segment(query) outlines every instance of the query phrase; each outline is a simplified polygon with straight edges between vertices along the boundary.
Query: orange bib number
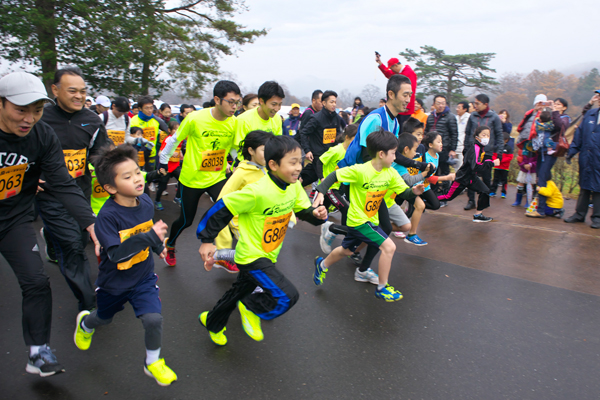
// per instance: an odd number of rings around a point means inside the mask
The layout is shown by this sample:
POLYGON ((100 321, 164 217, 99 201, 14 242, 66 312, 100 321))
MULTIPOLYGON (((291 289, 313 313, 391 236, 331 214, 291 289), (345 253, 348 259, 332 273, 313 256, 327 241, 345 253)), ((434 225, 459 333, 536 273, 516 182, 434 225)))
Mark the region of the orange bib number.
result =
POLYGON ((264 224, 263 233, 262 247, 265 252, 272 252, 280 246, 284 238, 287 231, 288 225, 292 215, 292 211, 287 214, 274 217, 267 217, 264 224))
POLYGON ((21 190, 24 178, 24 175, 29 164, 25 163, 0 169, 0 200, 4 200, 19 194, 21 190))
POLYGON ((74 178, 77 178, 84 175, 86 165, 87 149, 81 149, 79 150, 63 150, 66 165, 70 175, 74 178))
POLYGON ((143 137, 148 140, 152 142, 154 142, 156 134, 156 132, 155 128, 149 127, 145 127, 147 128, 143 128, 143 137))
POLYGON ((223 168, 225 156, 225 149, 221 149, 219 150, 211 150, 202 152, 202 160, 201 165, 199 169, 201 171, 210 171, 212 172, 221 171, 223 168))
POLYGON ((107 130, 107 134, 110 140, 111 139, 115 145, 116 146, 118 146, 124 143, 125 133, 124 131, 111 130, 107 130))
POLYGON ((331 128, 327 129, 324 129, 323 136, 323 144, 327 144, 334 143, 336 138, 336 132, 337 132, 335 128, 331 128))
POLYGON ((168 162, 175 163, 179 163, 181 159, 180 157, 181 155, 180 150, 178 150, 174 152, 171 158, 169 158, 168 162))
MULTIPOLYGON (((119 232, 122 244, 126 240, 135 235, 148 232, 153 226, 153 222, 154 221, 150 220, 146 222, 138 225, 133 228, 120 231, 119 232)), ((146 260, 149 255, 149 247, 134 255, 130 260, 117 264, 117 268, 120 270, 125 270, 129 269, 136 264, 146 260)))
POLYGON ((166 138, 168 135, 168 134, 162 131, 160 131, 159 138, 159 143, 163 143, 166 138))
POLYGON ((95 178, 93 186, 92 197, 97 198, 104 198, 109 197, 109 195, 99 183, 95 178))
POLYGON ((378 211, 380 205, 383 200, 387 190, 380 191, 372 192, 367 192, 364 212, 369 218, 374 216, 378 211))
POLYGON ((144 153, 143 151, 139 151, 138 154, 138 163, 139 167, 143 167, 145 164, 144 153))

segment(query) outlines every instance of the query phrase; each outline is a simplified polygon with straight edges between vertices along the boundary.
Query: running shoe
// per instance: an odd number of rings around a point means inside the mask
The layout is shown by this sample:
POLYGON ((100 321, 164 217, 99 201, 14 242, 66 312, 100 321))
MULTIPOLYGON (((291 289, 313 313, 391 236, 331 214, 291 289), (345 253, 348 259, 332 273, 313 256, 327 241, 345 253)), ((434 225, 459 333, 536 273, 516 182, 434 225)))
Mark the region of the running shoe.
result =
POLYGON ((527 212, 524 214, 528 217, 535 218, 543 218, 546 216, 542 214, 541 214, 537 211, 533 211, 529 212, 527 212))
POLYGON ((401 300, 403 296, 401 292, 396 290, 391 286, 389 284, 385 284, 387 285, 381 290, 376 289, 375 293, 375 297, 385 300, 387 302, 393 302, 401 300))
MULTIPOLYGON (((227 342, 227 338, 224 333, 226 331, 226 327, 224 327, 220 332, 216 333, 209 331, 209 334, 212 341, 216 344, 220 346, 224 346, 227 342)), ((199 315, 199 321, 202 325, 206 327, 206 323, 208 312, 207 310, 199 315)))
POLYGON ((166 189, 164 192, 163 190, 162 196, 168 196, 169 194, 169 193, 166 189))
POLYGON ((428 243, 422 240, 419 236, 415 234, 416 235, 410 235, 406 236, 404 240, 406 243, 410 243, 415 245, 418 246, 424 246, 428 244, 428 243))
POLYGON ((361 264, 363 259, 360 253, 353 253, 353 254, 348 257, 357 265, 359 265, 361 264))
POLYGON ((150 183, 148 186, 149 190, 153 192, 156 191, 157 186, 153 183, 150 183))
POLYGON ((173 201, 176 204, 181 207, 181 198, 175 197, 173 201))
POLYGON ((165 210, 164 209, 164 208, 161 202, 159 201, 155 201, 155 206, 156 210, 161 211, 165 210))
POLYGON ((324 258, 322 257, 316 257, 315 260, 315 270, 313 279, 315 284, 318 286, 323 284, 323 282, 326 276, 327 269, 323 269, 321 265, 324 258))
POLYGON ((255 314, 251 311, 246 308, 244 304, 240 301, 238 301, 238 308, 241 316, 242 324, 243 328, 247 335, 251 337, 254 341, 261 341, 265 338, 261 328, 261 319, 255 314))
POLYGON ((157 361, 149 365, 144 364, 144 371, 146 375, 155 379, 157 383, 161 386, 168 386, 172 383, 177 380, 177 376, 171 368, 166 365, 164 359, 162 358, 157 361))
POLYGON ((49 240, 46 236, 46 233, 43 227, 42 227, 40 231, 41 236, 44 242, 45 253, 46 255, 47 260, 53 263, 58 263, 58 261, 54 247, 51 242, 49 243, 48 244, 49 240))
POLYGON ((496 197, 496 193, 494 192, 490 192, 489 195, 489 197, 496 197))
POLYGON ((76 329, 74 335, 74 341, 76 346, 81 350, 88 350, 91 344, 92 336, 94 334, 95 330, 89 333, 84 330, 81 326, 82 321, 86 316, 90 314, 90 311, 84 310, 79 313, 76 318, 76 329))
POLYGON ((477 215, 473 215, 473 222, 490 222, 494 219, 493 218, 489 217, 486 217, 482 214, 475 214, 477 215))
POLYGON ((406 234, 402 232, 398 231, 395 231, 391 233, 393 234, 393 235, 398 238, 405 238, 406 236, 406 234))
POLYGON ((506 193, 502 193, 501 196, 502 199, 506 199, 506 193))
POLYGON ((354 276, 354 280, 358 282, 368 282, 377 285, 379 284, 379 278, 377 274, 370 268, 369 267, 366 271, 362 272, 357 268, 355 271, 354 276))
POLYGON ((175 251, 176 253, 175 247, 173 247, 166 245, 167 252, 167 256, 165 257, 165 261, 167 265, 171 266, 175 266, 176 264, 176 260, 175 251))
POLYGON ((30 356, 26 368, 26 372, 33 374, 38 374, 42 377, 45 377, 61 373, 65 371, 64 367, 58 363, 57 359, 50 348, 43 346, 35 356, 30 356))
POLYGON ((213 267, 217 268, 222 269, 229 273, 238 273, 239 271, 236 264, 230 262, 226 260, 217 260, 213 265, 213 267))
POLYGON ((335 234, 329 231, 329 227, 334 223, 330 222, 324 222, 321 226, 320 246, 322 250, 325 254, 329 254, 332 250, 331 245, 336 236, 335 234))
POLYGON ((446 207, 448 205, 447 201, 440 201, 440 208, 446 207))

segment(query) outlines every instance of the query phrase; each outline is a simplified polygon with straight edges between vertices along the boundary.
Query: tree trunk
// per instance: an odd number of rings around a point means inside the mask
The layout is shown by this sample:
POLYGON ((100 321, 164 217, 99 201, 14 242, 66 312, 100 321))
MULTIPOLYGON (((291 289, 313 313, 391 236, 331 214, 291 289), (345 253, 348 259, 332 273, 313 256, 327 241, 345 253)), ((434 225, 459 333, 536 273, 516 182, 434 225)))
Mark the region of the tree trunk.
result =
POLYGON ((49 96, 52 92, 51 87, 57 67, 56 36, 56 21, 55 17, 56 9, 56 0, 35 0, 37 10, 40 14, 41 18, 36 27, 37 38, 39 45, 39 57, 42 73, 42 78, 49 96))

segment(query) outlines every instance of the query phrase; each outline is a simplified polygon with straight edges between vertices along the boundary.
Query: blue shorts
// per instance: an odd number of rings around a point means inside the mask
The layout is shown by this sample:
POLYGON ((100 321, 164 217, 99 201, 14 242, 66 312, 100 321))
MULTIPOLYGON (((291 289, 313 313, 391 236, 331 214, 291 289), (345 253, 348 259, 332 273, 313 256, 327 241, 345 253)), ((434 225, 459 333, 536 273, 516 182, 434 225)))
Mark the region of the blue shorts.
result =
POLYGON ((370 222, 354 227, 347 227, 349 228, 348 232, 342 242, 341 246, 345 249, 349 249, 354 252, 359 245, 363 242, 370 246, 376 246, 378 249, 389 236, 381 229, 381 227, 370 222))
POLYGON ((129 302, 133 307, 136 317, 149 313, 161 313, 161 301, 159 297, 159 288, 156 284, 158 280, 158 276, 152 272, 134 288, 117 294, 109 292, 100 288, 96 288, 97 300, 97 314, 100 319, 110 319, 118 312, 123 311, 125 303, 129 302))

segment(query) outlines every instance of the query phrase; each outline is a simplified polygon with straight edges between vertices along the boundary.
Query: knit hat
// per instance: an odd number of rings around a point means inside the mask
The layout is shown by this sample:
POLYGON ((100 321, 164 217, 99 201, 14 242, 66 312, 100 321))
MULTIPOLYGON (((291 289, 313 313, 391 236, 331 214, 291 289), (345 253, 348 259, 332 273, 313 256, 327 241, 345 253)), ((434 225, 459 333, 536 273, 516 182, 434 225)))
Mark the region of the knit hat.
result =
POLYGON ((394 65, 400 63, 399 59, 397 58, 390 58, 388 61, 388 68, 389 68, 394 65))

